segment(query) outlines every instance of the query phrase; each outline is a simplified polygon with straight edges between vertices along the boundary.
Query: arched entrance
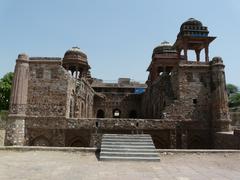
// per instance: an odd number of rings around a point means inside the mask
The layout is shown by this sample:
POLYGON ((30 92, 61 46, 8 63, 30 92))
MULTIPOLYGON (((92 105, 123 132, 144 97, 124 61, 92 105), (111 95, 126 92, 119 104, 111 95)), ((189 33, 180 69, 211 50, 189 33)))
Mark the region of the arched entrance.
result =
POLYGON ((114 109, 113 112, 113 118, 120 118, 121 115, 121 111, 118 109, 114 109))
POLYGON ((43 136, 38 136, 40 137, 37 137, 33 140, 31 144, 33 145, 31 146, 50 146, 50 143, 48 139, 43 136))
POLYGON ((73 147, 82 147, 83 145, 82 141, 80 140, 76 140, 72 142, 70 146, 73 147))
POLYGON ((104 118, 105 114, 103 110, 101 109, 100 108, 97 112, 97 118, 104 118))
POLYGON ((129 116, 129 118, 137 118, 137 112, 135 110, 131 110, 133 111, 130 111, 129 116))

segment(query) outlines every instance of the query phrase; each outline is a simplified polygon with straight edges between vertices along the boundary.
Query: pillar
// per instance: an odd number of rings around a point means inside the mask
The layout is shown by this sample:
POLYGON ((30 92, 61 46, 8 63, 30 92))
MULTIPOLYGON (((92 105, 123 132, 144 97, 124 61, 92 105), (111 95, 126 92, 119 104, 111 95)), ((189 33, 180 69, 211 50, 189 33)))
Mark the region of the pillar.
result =
POLYGON ((209 62, 209 44, 208 44, 206 45, 205 46, 205 62, 209 62))
POLYGON ((185 39, 184 44, 184 56, 185 60, 188 60, 187 49, 187 43, 185 39))
POLYGON ((225 78, 224 65, 221 57, 214 57, 212 61, 211 62, 211 94, 212 94, 211 98, 212 104, 211 102, 212 116, 212 125, 214 130, 217 131, 229 131, 230 127, 230 120, 228 104, 228 97, 226 89, 226 82, 225 78))
POLYGON ((26 132, 25 125, 25 116, 27 109, 27 98, 28 88, 29 66, 29 59, 27 55, 25 54, 19 54, 17 61, 16 59, 16 64, 14 74, 13 84, 11 93, 10 106, 8 120, 7 124, 6 133, 5 145, 25 145, 26 140, 25 137, 26 132))
POLYGON ((200 52, 201 52, 199 49, 195 50, 197 63, 198 62, 200 61, 200 52))

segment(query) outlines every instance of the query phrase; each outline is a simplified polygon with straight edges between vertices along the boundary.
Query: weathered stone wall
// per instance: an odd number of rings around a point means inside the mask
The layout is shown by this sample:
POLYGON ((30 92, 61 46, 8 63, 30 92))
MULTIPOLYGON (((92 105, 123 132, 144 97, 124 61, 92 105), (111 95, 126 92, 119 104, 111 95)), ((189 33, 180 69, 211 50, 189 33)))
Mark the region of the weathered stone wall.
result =
POLYGON ((93 117, 93 112, 94 94, 95 96, 94 91, 89 84, 85 78, 80 78, 76 83, 76 87, 74 92, 74 89, 72 95, 71 93, 71 98, 74 102, 73 101, 74 107, 73 106, 74 115, 71 117, 80 118, 84 118, 88 117, 89 118, 93 117))
POLYGON ((4 145, 5 137, 5 130, 7 122, 7 120, 8 112, 6 111, 0 111, 0 146, 3 146, 4 145))
POLYGON ((186 63, 181 63, 169 74, 165 74, 161 75, 157 81, 153 82, 153 84, 149 87, 144 95, 143 106, 142 110, 145 112, 145 116, 149 118, 162 118, 165 116, 172 119, 179 120, 191 120, 206 121, 210 121, 211 117, 210 106, 211 102, 210 93, 210 79, 209 65, 205 64, 200 65, 200 64, 195 65, 184 62, 186 63))
POLYGON ((157 148, 211 148, 209 140, 210 138, 209 129, 206 129, 206 124, 197 122, 183 122, 166 119, 162 120, 152 119, 134 119, 108 118, 99 119, 95 118, 84 118, 78 119, 74 118, 44 117, 27 117, 25 125, 26 129, 26 137, 28 145, 36 145, 63 146, 95 146, 99 147, 102 134, 107 133, 120 133, 133 134, 144 133, 151 134, 157 148))
MULTIPOLYGON (((181 115, 182 118, 187 120, 210 121, 211 117, 209 105, 211 104, 211 99, 209 98, 210 92, 210 78, 209 65, 201 64, 190 64, 189 62, 185 63, 180 63, 175 76, 179 79, 172 82, 178 82, 178 92, 177 101, 175 99, 176 105, 169 106, 166 110, 167 115, 170 116, 181 115)), ((177 94, 177 92, 174 93, 177 94)))
POLYGON ((66 116, 67 108, 67 93, 69 80, 69 76, 66 72, 61 65, 61 61, 52 61, 54 62, 48 61, 30 61, 29 66, 29 71, 28 94, 28 101, 27 99, 28 104, 27 115, 32 116, 32 115, 39 116, 66 116))
POLYGON ((5 145, 20 145, 22 146, 26 144, 25 127, 25 116, 19 116, 9 115, 7 124, 6 129, 6 130, 5 145))

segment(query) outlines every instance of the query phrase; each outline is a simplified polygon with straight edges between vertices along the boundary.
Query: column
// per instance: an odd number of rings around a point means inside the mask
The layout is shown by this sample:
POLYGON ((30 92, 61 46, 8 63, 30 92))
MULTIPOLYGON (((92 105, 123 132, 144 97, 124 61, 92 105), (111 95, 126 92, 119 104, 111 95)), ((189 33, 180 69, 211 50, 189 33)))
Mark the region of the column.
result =
POLYGON ((184 56, 185 60, 188 60, 187 49, 187 44, 188 43, 184 42, 184 56))
POLYGON ((201 61, 200 60, 200 50, 198 49, 195 50, 197 62, 201 61))
POLYGON ((209 62, 209 44, 206 44, 205 47, 205 62, 209 62))

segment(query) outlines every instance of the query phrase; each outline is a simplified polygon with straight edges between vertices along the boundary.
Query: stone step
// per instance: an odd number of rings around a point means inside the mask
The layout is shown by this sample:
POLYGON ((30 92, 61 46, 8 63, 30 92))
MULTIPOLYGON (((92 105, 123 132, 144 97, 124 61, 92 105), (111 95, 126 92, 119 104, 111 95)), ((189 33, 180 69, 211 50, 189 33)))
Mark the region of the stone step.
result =
POLYGON ((127 161, 131 160, 132 161, 155 161, 159 162, 160 161, 159 157, 122 157, 118 156, 114 157, 110 156, 101 156, 100 159, 102 161, 117 161, 115 160, 120 161, 127 161))
POLYGON ((116 145, 133 145, 137 146, 141 145, 139 146, 144 145, 153 145, 153 143, 151 142, 117 142, 119 141, 115 142, 111 141, 113 142, 105 142, 105 141, 101 144, 104 145, 113 145, 111 144, 116 145))
MULTIPOLYGON (((121 148, 125 149, 136 148, 136 145, 117 145, 111 144, 113 145, 101 145, 101 148, 121 148)), ((138 149, 156 149, 154 147, 145 145, 146 146, 142 145, 137 146, 138 149)))
POLYGON ((116 138, 118 139, 114 138, 103 138, 104 142, 110 142, 114 141, 115 143, 116 139, 119 143, 119 141, 124 142, 131 141, 129 142, 133 141, 136 142, 134 141, 139 142, 152 142, 152 140, 148 138, 143 139, 131 138, 124 138, 126 139, 122 138, 116 138))
POLYGON ((140 138, 134 137, 127 137, 129 138, 125 137, 103 137, 102 140, 137 140, 142 141, 140 140, 145 141, 150 140, 151 142, 152 139, 148 137, 149 138, 145 138, 141 137, 140 138))
POLYGON ((133 134, 135 135, 127 134, 104 134, 102 138, 101 150, 100 155, 100 160, 137 160, 156 161, 160 161, 159 155, 154 146, 151 136, 147 134, 133 134))
POLYGON ((101 151, 108 152, 139 152, 141 149, 141 152, 157 152, 156 149, 152 148, 150 149, 146 149, 132 148, 120 148, 122 149, 118 148, 101 148, 101 151))
POLYGON ((125 138, 151 138, 151 136, 146 134, 132 134, 134 135, 126 134, 128 135, 124 134, 125 135, 117 134, 104 134, 103 137, 107 137, 118 138, 118 137, 125 138))
POLYGON ((124 157, 159 157, 158 153, 157 152, 153 153, 155 152, 146 152, 148 153, 142 152, 104 152, 106 151, 102 152, 101 151, 100 156, 112 156, 117 157, 115 156, 124 157))

